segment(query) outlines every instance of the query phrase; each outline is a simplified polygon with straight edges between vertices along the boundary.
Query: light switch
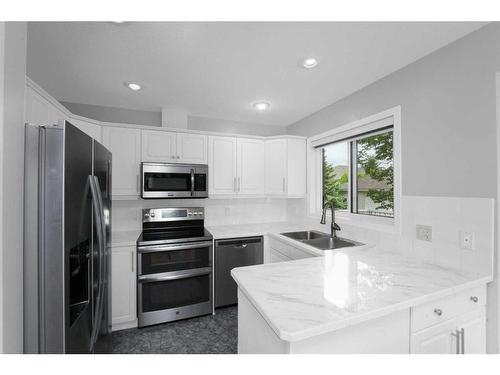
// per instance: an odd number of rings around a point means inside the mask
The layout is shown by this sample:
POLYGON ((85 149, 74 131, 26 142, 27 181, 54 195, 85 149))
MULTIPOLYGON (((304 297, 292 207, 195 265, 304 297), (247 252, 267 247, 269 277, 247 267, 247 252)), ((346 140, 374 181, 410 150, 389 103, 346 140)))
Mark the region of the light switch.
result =
POLYGON ((431 226, 421 225, 416 225, 416 237, 418 240, 429 241, 427 242, 432 242, 432 228, 431 226))

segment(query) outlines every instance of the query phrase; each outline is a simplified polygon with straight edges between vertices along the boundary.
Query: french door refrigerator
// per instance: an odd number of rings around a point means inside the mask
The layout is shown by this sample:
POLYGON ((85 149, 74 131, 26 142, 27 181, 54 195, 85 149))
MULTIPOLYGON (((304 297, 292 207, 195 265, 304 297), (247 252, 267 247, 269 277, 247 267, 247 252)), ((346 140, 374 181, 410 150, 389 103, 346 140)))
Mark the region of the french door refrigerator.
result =
POLYGON ((111 153, 103 146, 68 122, 64 121, 57 125, 39 126, 29 124, 25 125, 25 184, 24 285, 24 352, 29 353, 85 353, 110 352, 111 299, 110 286, 111 257, 110 241, 111 233, 111 153))

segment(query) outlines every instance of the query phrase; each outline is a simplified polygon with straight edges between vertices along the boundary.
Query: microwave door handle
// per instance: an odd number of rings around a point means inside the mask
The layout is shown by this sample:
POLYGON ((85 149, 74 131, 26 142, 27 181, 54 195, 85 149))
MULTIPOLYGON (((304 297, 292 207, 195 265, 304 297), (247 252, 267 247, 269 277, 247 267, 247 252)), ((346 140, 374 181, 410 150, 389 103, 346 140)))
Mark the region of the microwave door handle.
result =
POLYGON ((195 180, 194 169, 191 169, 191 196, 194 196, 195 184, 195 180))

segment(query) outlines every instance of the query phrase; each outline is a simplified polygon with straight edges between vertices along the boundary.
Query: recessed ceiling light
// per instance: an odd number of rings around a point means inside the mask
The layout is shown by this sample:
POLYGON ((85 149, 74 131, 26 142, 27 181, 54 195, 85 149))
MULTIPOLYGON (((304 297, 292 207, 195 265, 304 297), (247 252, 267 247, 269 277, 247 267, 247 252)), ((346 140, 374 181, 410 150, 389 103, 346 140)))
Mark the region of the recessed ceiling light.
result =
POLYGON ((140 89, 142 88, 140 84, 129 82, 125 82, 125 86, 134 91, 142 90, 140 89))
POLYGON ((318 61, 314 58, 307 58, 302 61, 302 66, 307 69, 310 69, 315 67, 318 65, 318 61))
POLYGON ((262 101, 264 102, 257 102, 253 104, 254 108, 255 108, 260 111, 262 111, 266 110, 270 108, 270 103, 266 102, 262 101))

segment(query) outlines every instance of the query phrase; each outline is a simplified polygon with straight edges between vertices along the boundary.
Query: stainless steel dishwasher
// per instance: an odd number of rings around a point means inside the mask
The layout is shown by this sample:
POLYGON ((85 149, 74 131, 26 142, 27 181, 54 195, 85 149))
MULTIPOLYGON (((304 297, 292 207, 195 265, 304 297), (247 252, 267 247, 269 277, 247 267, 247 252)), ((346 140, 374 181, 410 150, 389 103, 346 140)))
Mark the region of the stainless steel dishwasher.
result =
POLYGON ((259 264, 263 264, 263 240, 261 236, 259 237, 251 237, 217 240, 215 242, 215 308, 236 304, 237 302, 237 286, 230 273, 233 268, 259 264))

